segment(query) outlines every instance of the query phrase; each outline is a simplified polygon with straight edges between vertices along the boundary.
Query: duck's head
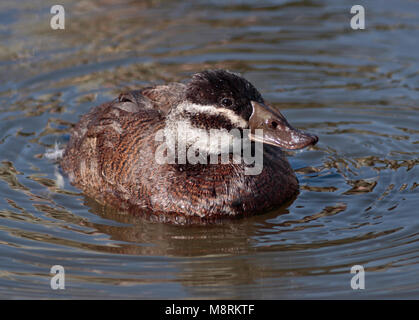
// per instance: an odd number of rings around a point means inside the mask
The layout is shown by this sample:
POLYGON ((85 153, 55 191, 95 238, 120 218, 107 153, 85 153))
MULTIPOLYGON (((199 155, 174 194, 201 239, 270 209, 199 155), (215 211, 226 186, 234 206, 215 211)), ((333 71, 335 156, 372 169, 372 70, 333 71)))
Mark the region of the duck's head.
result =
POLYGON ((177 106, 173 108, 168 118, 172 121, 179 121, 187 124, 188 129, 187 136, 192 137, 200 130, 220 130, 220 132, 226 132, 232 129, 249 129, 249 139, 286 149, 300 149, 318 142, 318 137, 292 127, 280 112, 267 105, 259 92, 251 83, 239 75, 223 70, 211 70, 195 74, 187 85, 184 99, 177 106), (256 134, 256 129, 262 129, 264 134, 256 134))

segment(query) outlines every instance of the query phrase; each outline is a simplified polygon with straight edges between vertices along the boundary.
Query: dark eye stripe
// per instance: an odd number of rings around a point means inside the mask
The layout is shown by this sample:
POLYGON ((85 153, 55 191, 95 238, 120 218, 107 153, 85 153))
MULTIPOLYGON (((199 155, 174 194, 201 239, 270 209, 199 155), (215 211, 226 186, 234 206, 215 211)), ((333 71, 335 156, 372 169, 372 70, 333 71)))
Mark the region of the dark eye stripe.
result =
POLYGON ((184 112, 183 115, 186 119, 189 119, 194 127, 205 129, 225 129, 229 131, 234 128, 234 127, 230 120, 226 117, 222 115, 213 115, 209 114, 201 113, 194 114, 189 112, 184 112))

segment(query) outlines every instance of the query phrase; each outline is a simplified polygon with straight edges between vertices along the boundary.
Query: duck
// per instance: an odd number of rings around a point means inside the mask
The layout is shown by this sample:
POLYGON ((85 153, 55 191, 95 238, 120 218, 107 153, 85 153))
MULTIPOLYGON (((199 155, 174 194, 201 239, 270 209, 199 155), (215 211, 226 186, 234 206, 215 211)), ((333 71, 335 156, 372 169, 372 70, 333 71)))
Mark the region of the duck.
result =
POLYGON ((122 93, 114 100, 92 108, 72 129, 69 141, 59 162, 63 172, 68 176, 70 183, 82 190, 86 195, 100 203, 131 214, 141 214, 153 221, 182 224, 221 222, 229 218, 245 217, 270 211, 282 205, 296 195, 299 190, 298 180, 286 157, 283 149, 300 149, 314 145, 319 141, 316 135, 294 128, 280 112, 268 104, 256 88, 247 80, 239 74, 222 69, 197 72, 186 83, 176 82, 157 85, 122 93))

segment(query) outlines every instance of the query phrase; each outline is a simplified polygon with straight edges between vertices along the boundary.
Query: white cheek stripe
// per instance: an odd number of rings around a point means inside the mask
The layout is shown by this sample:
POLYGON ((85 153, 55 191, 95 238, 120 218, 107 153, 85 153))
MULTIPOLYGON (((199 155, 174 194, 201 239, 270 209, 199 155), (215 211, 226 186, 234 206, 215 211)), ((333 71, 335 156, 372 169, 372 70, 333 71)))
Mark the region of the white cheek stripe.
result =
POLYGON ((221 152, 228 153, 234 137, 225 129, 213 129, 209 130, 198 128, 193 126, 190 121, 185 119, 186 120, 172 121, 166 121, 166 126, 164 130, 166 142, 169 147, 175 147, 180 141, 187 149, 193 145, 197 149, 208 154, 218 154, 221 152))
POLYGON ((240 128, 247 128, 248 122, 241 117, 236 114, 231 110, 223 108, 218 108, 214 106, 210 105, 201 105, 187 102, 183 102, 177 106, 177 111, 186 111, 195 114, 201 113, 205 114, 216 115, 222 115, 229 119, 232 124, 233 125, 240 128))

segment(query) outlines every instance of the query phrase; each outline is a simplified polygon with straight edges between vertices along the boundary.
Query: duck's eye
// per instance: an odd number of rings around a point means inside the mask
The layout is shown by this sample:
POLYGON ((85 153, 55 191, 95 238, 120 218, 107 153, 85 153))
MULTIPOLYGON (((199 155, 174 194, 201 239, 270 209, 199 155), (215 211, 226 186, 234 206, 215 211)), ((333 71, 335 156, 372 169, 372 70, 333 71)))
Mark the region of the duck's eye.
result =
POLYGON ((232 99, 228 98, 223 98, 221 101, 221 103, 223 106, 228 107, 232 106, 233 102, 232 99))

